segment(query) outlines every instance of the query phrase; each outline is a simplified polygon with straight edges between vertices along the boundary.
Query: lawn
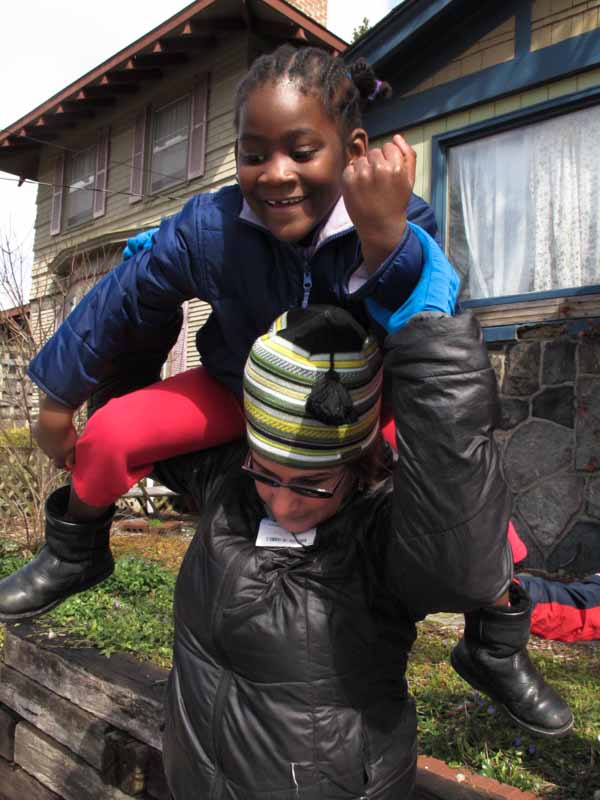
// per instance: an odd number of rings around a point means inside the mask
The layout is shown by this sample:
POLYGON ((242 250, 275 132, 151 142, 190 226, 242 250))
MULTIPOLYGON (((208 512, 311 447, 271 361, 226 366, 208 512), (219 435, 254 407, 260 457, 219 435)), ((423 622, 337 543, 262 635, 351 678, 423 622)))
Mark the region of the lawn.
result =
MULTIPOLYGON (((425 621, 419 627, 419 637, 411 657, 409 681, 419 709, 420 752, 443 760, 452 766, 464 768, 555 800, 593 800, 595 791, 600 792, 600 643, 567 645, 532 639, 530 650, 537 665, 571 704, 576 718, 575 730, 568 737, 553 741, 528 735, 515 726, 503 712, 484 697, 475 693, 453 671, 449 662, 449 652, 459 633, 456 629, 425 621)), ((115 551, 119 555, 114 576, 96 589, 73 598, 39 621, 53 637, 66 632, 87 644, 94 644, 105 654, 125 650, 165 667, 170 666, 172 634, 171 606, 177 566, 188 542, 177 536, 115 537, 115 551), (160 561, 147 559, 147 552, 160 555, 160 561)), ((0 577, 10 573, 22 560, 0 544, 0 577)))

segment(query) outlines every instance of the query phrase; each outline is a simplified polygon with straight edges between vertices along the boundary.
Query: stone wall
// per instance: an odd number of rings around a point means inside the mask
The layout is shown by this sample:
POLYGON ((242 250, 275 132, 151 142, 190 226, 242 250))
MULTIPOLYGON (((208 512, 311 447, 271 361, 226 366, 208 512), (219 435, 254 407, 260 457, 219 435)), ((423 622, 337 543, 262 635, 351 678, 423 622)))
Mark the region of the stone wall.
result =
POLYGON ((516 341, 488 344, 490 355, 498 380, 501 395, 502 417, 497 437, 501 447, 505 477, 514 495, 514 522, 530 551, 525 566, 561 573, 581 575, 600 570, 600 320, 581 320, 576 322, 524 326, 518 329, 516 341))

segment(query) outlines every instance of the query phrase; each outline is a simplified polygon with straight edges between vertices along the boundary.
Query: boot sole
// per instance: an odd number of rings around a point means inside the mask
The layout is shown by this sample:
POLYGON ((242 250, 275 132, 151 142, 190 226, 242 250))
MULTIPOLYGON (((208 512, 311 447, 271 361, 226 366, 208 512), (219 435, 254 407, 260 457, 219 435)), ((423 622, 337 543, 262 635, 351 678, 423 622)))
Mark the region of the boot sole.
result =
POLYGON ((556 738, 566 735, 571 729, 575 719, 571 718, 570 722, 560 728, 556 729, 539 728, 526 722, 512 713, 508 707, 503 703, 501 699, 477 681, 459 660, 455 656, 452 650, 450 657, 451 664, 454 669, 466 683, 491 698, 495 702, 508 714, 511 719, 521 727, 530 732, 542 736, 556 738))
POLYGON ((74 595, 88 590, 103 582, 113 574, 114 570, 114 564, 109 571, 100 575, 92 581, 83 586, 74 589, 64 594, 59 598, 39 609, 33 611, 16 614, 6 614, 0 613, 0 622, 8 624, 28 621, 43 615, 56 607, 74 595))

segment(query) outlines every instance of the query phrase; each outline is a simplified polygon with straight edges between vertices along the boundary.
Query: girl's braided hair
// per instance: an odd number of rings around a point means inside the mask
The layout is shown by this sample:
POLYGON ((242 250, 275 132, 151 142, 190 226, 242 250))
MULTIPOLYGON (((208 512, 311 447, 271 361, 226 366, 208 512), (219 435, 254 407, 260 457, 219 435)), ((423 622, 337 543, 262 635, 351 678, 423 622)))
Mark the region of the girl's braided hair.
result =
POLYGON ((254 61, 247 74, 238 86, 235 105, 235 128, 238 129, 241 110, 253 90, 268 83, 286 79, 293 83, 303 94, 314 94, 321 100, 325 109, 331 118, 339 122, 343 138, 347 137, 352 130, 362 125, 362 113, 366 106, 376 100, 389 97, 392 92, 390 85, 377 79, 371 66, 362 58, 350 65, 322 50, 314 47, 297 48, 285 43, 270 54, 263 55, 254 61))

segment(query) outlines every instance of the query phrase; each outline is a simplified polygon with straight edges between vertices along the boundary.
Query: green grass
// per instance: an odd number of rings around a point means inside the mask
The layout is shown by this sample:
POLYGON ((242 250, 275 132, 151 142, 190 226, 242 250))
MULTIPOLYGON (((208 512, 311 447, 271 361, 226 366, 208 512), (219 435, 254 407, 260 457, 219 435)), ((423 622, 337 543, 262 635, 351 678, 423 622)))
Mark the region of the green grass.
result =
MULTIPOLYGON (((539 668, 571 704, 576 718, 575 729, 570 736, 554 741, 532 736, 520 730, 504 713, 485 698, 477 694, 453 672, 449 662, 449 652, 459 633, 433 623, 422 623, 410 663, 409 678, 411 691, 417 699, 421 753, 439 758, 455 767, 464 768, 555 800, 592 800, 595 791, 600 789, 600 646, 562 645, 532 640, 530 651, 539 668)), ((97 646, 104 655, 123 650, 164 667, 170 667, 172 648, 172 599, 176 576, 158 564, 136 557, 123 557, 118 560, 114 576, 96 589, 70 599, 38 622, 58 636, 69 633, 69 640, 97 646)), ((0 578, 22 565, 23 560, 0 543, 0 578)))
POLYGON ((521 729, 487 698, 473 691, 453 670, 449 662, 449 654, 458 634, 430 622, 419 626, 419 638, 412 655, 409 670, 410 688, 417 700, 421 753, 439 758, 454 767, 461 767, 555 800, 592 800, 595 790, 600 790, 600 647, 584 645, 568 645, 531 639, 530 654, 539 668, 571 705, 576 719, 574 730, 569 736, 555 740, 531 735, 521 729))
MULTIPOLYGON (((106 656, 121 650, 166 667, 171 667, 173 633, 172 610, 175 576, 154 562, 135 557, 124 557, 117 560, 114 575, 98 587, 82 594, 71 597, 57 608, 37 621, 40 626, 50 629, 56 635, 69 634, 70 641, 94 645, 106 656)), ((25 561, 12 551, 3 550, 0 543, 0 579, 22 565, 25 561)))

